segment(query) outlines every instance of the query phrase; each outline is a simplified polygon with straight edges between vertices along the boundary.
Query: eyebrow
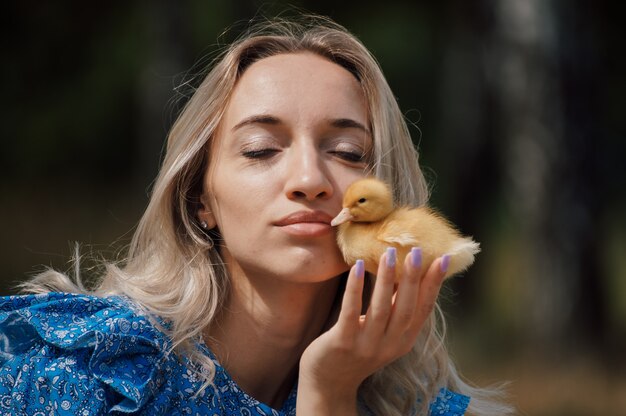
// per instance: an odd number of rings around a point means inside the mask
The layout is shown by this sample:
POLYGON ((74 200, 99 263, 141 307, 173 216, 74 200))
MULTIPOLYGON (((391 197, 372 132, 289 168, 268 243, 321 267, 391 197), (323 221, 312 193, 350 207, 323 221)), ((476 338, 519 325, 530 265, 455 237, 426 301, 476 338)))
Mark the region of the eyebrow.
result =
POLYGON ((337 128, 355 128, 361 130, 367 134, 371 135, 368 128, 362 124, 354 120, 346 118, 342 118, 338 119, 330 120, 330 125, 337 128))
POLYGON ((245 126, 256 124, 262 124, 275 125, 282 124, 282 121, 274 116, 261 114, 262 115, 254 115, 246 118, 241 121, 234 126, 231 130, 234 131, 241 128, 245 126))
MULTIPOLYGON (((235 125, 231 130, 234 131, 246 126, 255 124, 276 125, 283 124, 283 121, 273 115, 261 114, 259 115, 253 115, 244 119, 235 125)), ((353 128, 361 130, 371 136, 370 130, 364 125, 352 119, 346 118, 340 118, 338 119, 332 119, 328 120, 329 125, 333 127, 342 129, 353 128)))

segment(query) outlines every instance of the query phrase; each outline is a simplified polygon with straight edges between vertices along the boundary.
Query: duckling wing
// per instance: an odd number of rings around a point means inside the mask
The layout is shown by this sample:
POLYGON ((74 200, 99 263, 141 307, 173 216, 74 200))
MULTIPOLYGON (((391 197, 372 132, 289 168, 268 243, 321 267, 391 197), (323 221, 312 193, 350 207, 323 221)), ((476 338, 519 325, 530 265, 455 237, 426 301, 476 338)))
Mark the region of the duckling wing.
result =
POLYGON ((381 226, 378 233, 377 238, 385 243, 408 247, 421 246, 426 243, 431 244, 438 239, 437 237, 446 227, 442 227, 443 221, 432 215, 430 210, 424 207, 416 208, 400 207, 390 214, 381 226))
POLYGON ((382 235, 377 238, 386 243, 393 244, 397 244, 403 246, 417 246, 418 242, 411 233, 403 232, 398 234, 386 235, 382 235))
POLYGON ((387 220, 380 229, 376 238, 383 242, 389 244, 412 247, 419 245, 419 241, 415 233, 411 232, 405 221, 397 220, 387 220))

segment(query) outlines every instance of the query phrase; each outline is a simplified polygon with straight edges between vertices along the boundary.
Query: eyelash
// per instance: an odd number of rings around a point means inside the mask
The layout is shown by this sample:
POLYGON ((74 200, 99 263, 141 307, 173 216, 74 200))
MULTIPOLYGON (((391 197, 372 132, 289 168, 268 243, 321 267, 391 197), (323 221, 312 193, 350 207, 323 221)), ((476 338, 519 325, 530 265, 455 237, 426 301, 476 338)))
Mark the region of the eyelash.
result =
POLYGON ((244 151, 242 153, 243 156, 250 159, 263 159, 268 158, 275 154, 278 150, 270 148, 266 148, 268 149, 263 149, 244 151))
POLYGON ((365 161, 365 155, 359 152, 338 151, 334 151, 330 153, 333 154, 347 161, 355 163, 360 163, 365 161))
MULTIPOLYGON (((331 151, 329 153, 349 162, 356 163, 361 163, 365 161, 365 155, 359 152, 339 151, 331 151)), ((249 159, 266 159, 274 155, 278 150, 271 148, 263 149, 244 151, 242 153, 243 156, 249 159)))

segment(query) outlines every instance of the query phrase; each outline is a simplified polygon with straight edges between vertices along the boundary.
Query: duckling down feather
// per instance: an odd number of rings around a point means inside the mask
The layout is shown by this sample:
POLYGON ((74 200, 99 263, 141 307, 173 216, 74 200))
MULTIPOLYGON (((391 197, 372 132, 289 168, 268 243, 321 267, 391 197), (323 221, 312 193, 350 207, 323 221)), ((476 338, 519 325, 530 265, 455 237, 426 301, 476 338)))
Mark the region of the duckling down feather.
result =
MULTIPOLYGON (((398 258, 403 260, 412 247, 421 247, 423 267, 426 268, 438 257, 449 254, 451 258, 446 277, 465 271, 474 262, 475 256, 480 250, 479 244, 469 237, 464 236, 447 220, 434 210, 428 207, 394 207, 391 190, 387 184, 377 178, 366 178, 357 181, 350 185, 344 194, 342 211, 337 215, 331 224, 338 226, 337 242, 346 262, 351 265, 363 258, 367 272, 377 274, 379 258, 389 246, 396 247, 398 258)), ((402 275, 402 267, 396 267, 396 281, 402 275)))

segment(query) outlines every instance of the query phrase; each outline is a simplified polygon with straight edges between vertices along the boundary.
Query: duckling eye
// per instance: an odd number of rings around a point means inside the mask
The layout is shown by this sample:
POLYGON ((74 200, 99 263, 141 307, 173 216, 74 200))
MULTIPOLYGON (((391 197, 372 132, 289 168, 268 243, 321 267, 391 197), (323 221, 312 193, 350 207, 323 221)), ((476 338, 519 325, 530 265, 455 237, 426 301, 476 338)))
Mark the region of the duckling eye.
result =
POLYGON ((358 204, 359 203, 361 204, 366 202, 366 198, 361 198, 358 200, 358 204))

